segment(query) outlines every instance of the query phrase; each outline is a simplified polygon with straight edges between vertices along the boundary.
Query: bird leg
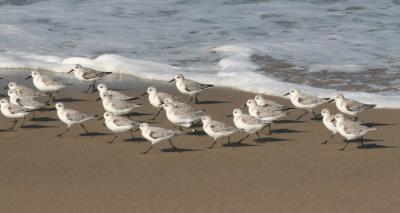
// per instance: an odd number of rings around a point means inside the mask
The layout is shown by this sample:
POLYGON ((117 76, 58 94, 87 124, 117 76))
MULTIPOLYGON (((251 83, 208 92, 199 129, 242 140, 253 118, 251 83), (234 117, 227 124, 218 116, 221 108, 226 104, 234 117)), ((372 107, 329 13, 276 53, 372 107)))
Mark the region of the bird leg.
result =
POLYGON ((363 136, 362 138, 361 136, 360 141, 361 146, 364 146, 363 140, 363 136))
POLYGON ((199 93, 198 93, 196 94, 195 95, 195 102, 196 104, 200 103, 198 99, 199 93))
POLYGON ((271 125, 273 124, 269 123, 268 125, 269 129, 269 135, 272 135, 271 125))
POLYGON ((344 140, 345 144, 343 148, 337 150, 341 151, 344 151, 347 146, 349 143, 347 140, 344 140))
POLYGON ((153 148, 152 144, 145 152, 141 153, 142 154, 146 154, 153 148))
POLYGON ((175 147, 170 139, 169 138, 169 142, 172 148, 176 150, 178 148, 176 147, 175 147))
POLYGON ((334 134, 331 134, 329 138, 322 142, 320 143, 323 144, 327 144, 329 140, 333 138, 334 136, 334 134))
POLYGON ((116 133, 110 142, 107 143, 113 143, 118 136, 116 133))
POLYGON ((13 121, 13 125, 8 129, 13 130, 14 129, 18 122, 17 118, 16 120, 13 121))
POLYGON ((191 104, 193 100, 193 97, 191 96, 189 101, 188 104, 191 104))
POLYGON ((306 109, 305 112, 302 114, 298 116, 296 120, 299 120, 304 116, 309 113, 306 109))
POLYGON ((310 111, 313 113, 314 117, 314 119, 318 120, 319 118, 317 114, 312 110, 310 111))
POLYGON ((243 140, 249 137, 250 135, 248 133, 247 135, 238 141, 237 143, 241 144, 243 140))
POLYGON ((57 137, 61 137, 62 136, 67 132, 69 132, 69 128, 68 125, 66 129, 64 129, 66 130, 57 135, 57 137))
POLYGON ((259 140, 260 138, 260 136, 258 132, 256 132, 256 134, 258 138, 259 140))
POLYGON ((130 131, 131 138, 133 139, 134 137, 134 133, 132 129, 130 131))
POLYGON ((213 144, 209 147, 208 148, 208 149, 212 149, 216 143, 218 141, 214 139, 214 140, 213 144))
POLYGON ((154 117, 152 118, 151 119, 151 120, 155 120, 158 116, 160 113, 162 109, 163 108, 159 108, 158 110, 157 108, 157 111, 154 117))
POLYGON ((88 131, 83 124, 80 124, 80 125, 84 130, 87 135, 89 135, 89 132, 88 131))

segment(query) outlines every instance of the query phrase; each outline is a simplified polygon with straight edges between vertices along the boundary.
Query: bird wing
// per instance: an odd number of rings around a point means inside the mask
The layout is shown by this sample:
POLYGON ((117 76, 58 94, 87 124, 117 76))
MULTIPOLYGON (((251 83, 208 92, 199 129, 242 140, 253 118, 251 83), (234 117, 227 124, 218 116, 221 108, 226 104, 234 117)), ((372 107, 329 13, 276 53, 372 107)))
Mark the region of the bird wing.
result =
POLYGON ((242 120, 244 123, 251 124, 260 124, 262 123, 260 119, 257 118, 250 115, 244 115, 243 117, 242 115, 242 120))
POLYGON ((202 84, 198 82, 191 80, 185 79, 184 81, 186 88, 187 91, 196 91, 204 89, 210 87, 214 86, 213 85, 207 84, 202 84))
POLYGON ((319 103, 323 101, 323 99, 315 97, 310 95, 305 94, 301 94, 303 95, 299 96, 298 102, 304 105, 308 105, 315 104, 319 103))
POLYGON ((68 120, 75 121, 80 121, 88 118, 91 116, 88 116, 88 115, 75 110, 69 109, 65 114, 68 120))
POLYGON ((365 104, 359 102, 354 100, 348 100, 348 103, 347 101, 346 106, 347 110, 352 111, 358 111, 363 109, 365 105, 365 104))
POLYGON ((27 109, 22 106, 14 104, 9 104, 8 108, 11 114, 19 113, 28 112, 28 109, 27 109))
POLYGON ((85 68, 83 75, 83 78, 87 79, 91 79, 99 77, 102 77, 106 75, 111 74, 111 72, 103 72, 99 71, 89 68, 85 68))
POLYGON ((152 127, 149 135, 154 139, 164 138, 172 135, 176 135, 180 133, 179 131, 165 129, 160 127, 152 127))
POLYGON ((113 121, 117 126, 135 125, 138 125, 138 122, 134 121, 131 120, 125 117, 119 116, 117 117, 115 117, 113 121))

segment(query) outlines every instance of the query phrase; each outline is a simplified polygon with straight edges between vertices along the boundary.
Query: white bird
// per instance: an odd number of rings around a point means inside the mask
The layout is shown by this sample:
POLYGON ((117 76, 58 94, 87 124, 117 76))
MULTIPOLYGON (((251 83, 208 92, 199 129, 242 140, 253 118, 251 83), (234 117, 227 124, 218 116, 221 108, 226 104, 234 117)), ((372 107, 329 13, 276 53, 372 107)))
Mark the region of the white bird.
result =
POLYGON ((310 112, 314 113, 314 118, 318 117, 314 111, 312 109, 321 105, 328 102, 331 99, 327 98, 320 98, 303 93, 295 89, 291 89, 289 93, 284 94, 284 96, 289 96, 290 98, 291 103, 296 107, 300 109, 304 109, 305 111, 304 113, 300 115, 297 119, 298 120, 310 112))
POLYGON ((357 114, 368 109, 374 108, 377 105, 373 104, 367 104, 361 103, 357 101, 345 98, 344 97, 342 94, 337 94, 334 99, 328 102, 336 101, 336 106, 339 111, 345 114, 352 116, 354 116, 357 121, 357 114))
POLYGON ((331 133, 330 137, 326 140, 321 143, 322 144, 326 144, 329 140, 333 138, 334 136, 338 131, 336 124, 335 120, 334 122, 335 115, 331 115, 329 109, 325 108, 321 110, 322 119, 323 123, 325 126, 331 133))
POLYGON ((118 100, 114 99, 111 98, 111 95, 105 93, 100 96, 102 100, 102 104, 105 111, 111 112, 115 115, 126 115, 132 112, 134 109, 139 107, 143 105, 139 104, 137 104, 125 101, 118 100))
POLYGON ((169 121, 174 124, 179 126, 180 130, 182 126, 188 128, 192 126, 193 124, 198 123, 201 119, 201 113, 203 113, 203 111, 188 111, 180 110, 179 108, 175 108, 172 104, 166 103, 162 105, 164 106, 163 107, 166 112, 166 116, 169 121))
POLYGON ((33 78, 33 83, 36 88, 37 89, 41 92, 43 92, 48 93, 49 97, 49 99, 48 103, 50 103, 55 100, 54 99, 53 92, 57 92, 66 87, 67 86, 60 81, 56 80, 51 77, 47 75, 42 74, 38 71, 32 71, 31 75, 28 76, 24 79, 26 80, 30 78, 33 78))
POLYGON ((269 134, 272 134, 271 127, 271 123, 276 120, 283 117, 288 115, 288 114, 287 110, 283 110, 276 108, 272 106, 268 106, 264 107, 264 106, 257 105, 256 101, 252 99, 249 99, 243 107, 247 106, 248 107, 248 111, 251 116, 258 118, 267 123, 268 123, 269 129, 269 134))
POLYGON ((191 96, 190 103, 193 101, 193 97, 194 95, 195 103, 199 103, 198 98, 199 93, 204 90, 208 88, 212 87, 215 85, 208 84, 204 84, 191 80, 183 78, 185 77, 181 74, 177 75, 176 74, 175 78, 169 81, 170 82, 176 81, 176 86, 179 91, 183 94, 189 95, 191 96))
POLYGON ((177 97, 167 93, 157 91, 157 89, 156 88, 151 86, 152 87, 148 87, 147 91, 143 94, 141 95, 143 96, 147 94, 148 94, 148 99, 150 104, 157 109, 157 111, 155 115, 152 119, 153 120, 158 116, 163 108, 164 100, 168 98, 173 100, 177 100, 177 97))
POLYGON ((224 137, 228 137, 228 145, 230 142, 230 135, 231 135, 241 130, 237 129, 239 128, 228 126, 224 123, 219 121, 213 120, 212 119, 209 115, 204 115, 200 118, 203 124, 203 129, 205 133, 214 139, 214 140, 213 144, 208 149, 212 149, 216 143, 218 139, 224 137))
POLYGON ((178 148, 173 145, 171 138, 183 132, 181 131, 171 130, 159 127, 150 126, 148 123, 141 123, 139 127, 141 131, 142 136, 151 143, 151 147, 141 154, 146 154, 152 149, 154 145, 161 142, 165 140, 168 140, 170 144, 173 149, 177 149, 178 148))
POLYGON ((164 101, 164 103, 168 103, 170 104, 176 109, 180 111, 191 112, 199 112, 200 114, 200 111, 204 112, 204 110, 199 110, 195 109, 191 106, 189 104, 178 101, 171 98, 165 98, 164 101))
POLYGON ((35 89, 32 89, 23 85, 17 84, 16 82, 12 81, 10 82, 9 82, 8 86, 3 89, 5 89, 16 90, 19 96, 22 97, 36 97, 43 96, 44 94, 34 90, 35 89))
POLYGON ((293 109, 288 107, 287 107, 283 105, 273 101, 266 98, 262 95, 258 94, 260 95, 256 95, 254 99, 256 101, 257 105, 266 107, 266 106, 278 109, 293 109))
POLYGON ((9 102, 6 98, 2 98, 0 101, 0 110, 2 114, 6 117, 12 119, 16 119, 12 122, 14 123, 10 128, 10 129, 14 129, 18 122, 18 119, 22 118, 21 128, 22 127, 24 126, 23 122, 25 118, 25 116, 29 114, 29 110, 25 108, 18 105, 13 104, 9 102))
POLYGON ((250 136, 250 134, 256 133, 257 137, 260 138, 258 131, 259 131, 265 127, 268 123, 260 119, 255 117, 248 114, 245 114, 242 109, 237 108, 233 110, 233 120, 234 124, 238 129, 243 130, 248 134, 243 138, 238 141, 238 143, 240 143, 245 139, 250 136))
POLYGON ((114 132, 114 135, 113 139, 108 143, 113 143, 118 136, 117 133, 119 133, 129 131, 133 139, 133 130, 139 128, 137 127, 141 124, 139 122, 131 120, 125 117, 119 116, 114 115, 112 112, 106 112, 102 115, 104 116, 98 120, 104 118, 106 126, 110 131, 114 132))
POLYGON ((358 139, 362 146, 364 145, 363 142, 363 136, 369 132, 375 130, 375 128, 371 128, 363 125, 359 122, 350 120, 351 119, 346 119, 343 114, 339 113, 337 114, 336 114, 334 119, 336 122, 337 127, 338 131, 345 139, 345 144, 343 148, 339 149, 341 151, 345 150, 350 140, 354 140, 358 139))
POLYGON ((87 121, 95 118, 95 116, 90 116, 88 115, 72 109, 65 108, 65 104, 59 102, 55 104, 55 108, 57 111, 57 115, 60 120, 65 124, 67 125, 67 127, 64 131, 57 135, 59 137, 63 136, 65 133, 69 131, 71 126, 75 124, 79 124, 84 130, 86 134, 90 134, 89 133, 83 124, 83 123, 87 121))
POLYGON ((77 64, 67 73, 75 72, 74 73, 74 75, 78 80, 87 82, 91 82, 86 92, 90 92, 89 91, 92 87, 93 91, 95 89, 96 81, 101 79, 102 78, 107 75, 112 74, 112 72, 108 72, 98 71, 97 70, 86 67, 81 66, 83 65, 77 64))
POLYGON ((120 92, 109 89, 108 88, 105 84, 99 84, 97 85, 97 89, 99 92, 99 101, 101 98, 102 94, 106 93, 111 96, 111 99, 114 99, 122 101, 127 101, 134 100, 138 99, 138 97, 134 97, 126 95, 120 92))
POLYGON ((9 89, 7 93, 10 98, 10 103, 21 106, 29 110, 30 111, 32 111, 32 119, 35 119, 35 111, 41 110, 46 108, 46 104, 43 103, 36 100, 35 100, 33 96, 30 96, 24 97, 20 95, 19 94, 15 89, 9 89))

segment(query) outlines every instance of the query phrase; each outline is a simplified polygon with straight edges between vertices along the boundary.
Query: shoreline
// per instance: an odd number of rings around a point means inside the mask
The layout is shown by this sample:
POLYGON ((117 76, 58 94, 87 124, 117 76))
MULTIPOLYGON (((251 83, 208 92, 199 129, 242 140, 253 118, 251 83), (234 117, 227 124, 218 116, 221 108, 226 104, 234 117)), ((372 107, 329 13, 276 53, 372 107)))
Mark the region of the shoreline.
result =
MULTIPOLYGON (((397 200, 400 194, 398 187, 400 174, 399 163, 398 138, 400 114, 398 109, 374 109, 360 114, 360 119, 378 129, 368 134, 365 147, 359 148, 357 143, 351 143, 343 153, 336 150, 343 146, 341 137, 337 135, 326 145, 319 144, 330 135, 321 122, 311 121, 309 115, 298 121, 293 120, 302 112, 295 110, 288 117, 272 126, 273 135, 266 135, 264 131, 260 140, 253 135, 240 146, 225 146, 226 139, 220 139, 212 150, 206 149, 213 141, 207 136, 188 133, 172 139, 181 152, 170 150, 168 143, 157 144, 147 155, 139 154, 150 146, 142 139, 139 132, 135 132, 135 139, 131 140, 129 133, 122 133, 113 144, 106 143, 114 136, 99 122, 92 120, 85 125, 92 134, 88 136, 80 136, 81 130, 79 126, 73 126, 70 132, 60 139, 54 136, 66 127, 57 118, 54 111, 38 113, 38 121, 28 121, 25 128, 14 131, 5 130, 10 124, 3 116, 0 120, 0 155, 2 159, 0 163, 0 199, 0 209, 6 212, 128 212, 136 211, 147 212, 264 212, 268 210, 272 212, 397 212, 400 206, 397 200)), ((197 109, 203 109, 215 119, 232 125, 232 119, 226 117, 233 109, 241 105, 255 94, 227 88, 218 87, 209 89, 198 97, 204 103, 193 106, 197 109)), ((80 93, 87 88, 88 84, 74 84, 74 86, 61 91, 57 99, 65 102, 68 107, 87 113, 101 114, 103 110, 100 102, 95 102, 97 94, 80 93)), ((144 80, 114 75, 110 80, 122 79, 110 86, 130 95, 139 96, 151 85, 163 91, 188 99, 178 93, 174 85, 163 82, 144 80)), ((134 102, 144 104, 132 118, 136 120, 148 120, 156 111, 150 106, 145 96, 134 102)), ((152 125, 175 129, 166 119, 162 112, 152 125)), ((290 106, 288 100, 276 97, 269 98, 290 106)), ((244 136, 237 132, 232 137, 232 143, 244 136)), ((16 80, 30 86, 32 81, 21 81, 22 75, 16 80)), ((327 108, 334 109, 334 103, 327 108)))

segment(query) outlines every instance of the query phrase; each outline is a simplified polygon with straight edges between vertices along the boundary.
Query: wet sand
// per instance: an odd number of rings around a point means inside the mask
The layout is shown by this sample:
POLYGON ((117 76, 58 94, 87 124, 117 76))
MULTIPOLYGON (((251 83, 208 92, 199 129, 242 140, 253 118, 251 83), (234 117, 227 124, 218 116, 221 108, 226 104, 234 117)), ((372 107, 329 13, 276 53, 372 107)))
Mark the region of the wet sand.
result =
MULTIPOLYGON (((63 138, 54 136, 66 127, 56 119, 55 111, 37 113, 38 121, 28 121, 25 128, 12 131, 6 129, 12 124, 3 117, 0 121, 0 201, 0 212, 192 212, 399 212, 400 180, 399 124, 400 119, 399 110, 379 109, 360 114, 361 120, 379 129, 368 135, 364 148, 355 143, 350 144, 344 152, 336 151, 343 146, 342 138, 338 135, 326 145, 319 144, 330 135, 321 122, 312 121, 308 115, 301 121, 294 120, 302 111, 295 110, 285 120, 273 125, 273 135, 262 134, 262 140, 252 136, 240 146, 225 146, 226 139, 221 139, 211 151, 206 148, 213 142, 208 136, 188 134, 177 137, 173 140, 179 151, 172 150, 167 143, 157 144, 148 155, 139 154, 147 149, 149 144, 140 138, 140 132, 135 132, 135 139, 130 139, 129 133, 124 133, 112 144, 106 143, 114 136, 99 122, 92 120, 85 125, 92 134, 81 136, 82 129, 76 125, 63 138)), ((223 88, 211 88, 200 96, 201 103, 193 107, 203 109, 214 118, 232 124, 231 119, 225 117, 232 109, 241 105, 254 94, 223 88)), ((77 84, 59 93, 57 100, 66 102, 67 106, 87 113, 102 114, 103 110, 100 102, 94 102, 98 95, 81 93, 86 87, 82 84, 77 84)), ((124 76, 116 76, 120 83, 113 83, 111 88, 122 88, 128 94, 137 96, 143 93, 147 86, 154 85, 162 90, 179 95, 174 87, 164 82, 146 81, 124 76)), ((144 104, 133 117, 137 120, 147 121, 155 112, 145 97, 135 102, 144 104)), ((176 128, 165 120, 165 115, 161 114, 153 125, 176 128)), ((244 136, 242 132, 232 136, 232 143, 244 136)), ((22 82, 22 75, 7 77, 22 82)), ((272 98, 287 105, 287 99, 272 98)), ((332 103, 329 108, 335 109, 332 103)))

